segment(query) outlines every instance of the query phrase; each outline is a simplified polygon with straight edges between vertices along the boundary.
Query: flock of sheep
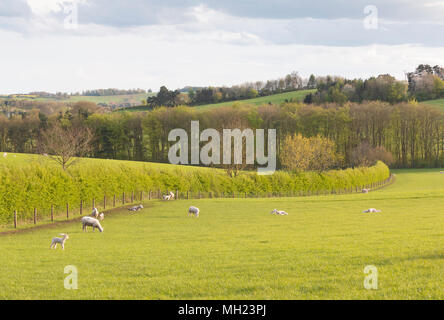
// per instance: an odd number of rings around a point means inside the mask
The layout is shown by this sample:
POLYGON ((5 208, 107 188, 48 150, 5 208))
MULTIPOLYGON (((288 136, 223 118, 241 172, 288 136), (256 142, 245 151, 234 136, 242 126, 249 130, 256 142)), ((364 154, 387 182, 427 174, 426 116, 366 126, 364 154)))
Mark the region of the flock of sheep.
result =
MULTIPOLYGON (((86 231, 88 227, 92 227, 94 232, 96 228, 101 232, 105 231, 101 225, 99 219, 102 221, 104 220, 104 213, 99 213, 98 208, 94 208, 90 216, 86 216, 81 219, 82 225, 82 230, 86 231)), ((62 249, 64 250, 64 244, 70 237, 66 234, 59 234, 61 238, 57 237, 53 238, 50 247, 52 249, 56 249, 57 245, 61 244, 62 249)), ((200 212, 199 208, 194 206, 190 206, 188 210, 188 216, 199 217, 200 212)), ((167 195, 163 195, 163 199, 167 201, 172 200, 176 197, 173 192, 169 192, 167 195)), ((134 212, 139 211, 143 209, 143 205, 139 204, 128 209, 129 211, 134 212)), ((275 209, 270 213, 273 215, 289 215, 284 211, 275 209)), ((379 213, 383 211, 374 208, 370 208, 362 212, 364 213, 379 213)), ((371 189, 363 189, 362 192, 367 194, 371 189)))

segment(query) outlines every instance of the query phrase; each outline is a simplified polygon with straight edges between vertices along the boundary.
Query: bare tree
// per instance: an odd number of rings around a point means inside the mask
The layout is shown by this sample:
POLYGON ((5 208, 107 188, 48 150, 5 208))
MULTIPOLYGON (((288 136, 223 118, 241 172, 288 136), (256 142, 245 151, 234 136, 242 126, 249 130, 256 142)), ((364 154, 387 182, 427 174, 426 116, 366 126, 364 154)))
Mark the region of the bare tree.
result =
POLYGON ((91 151, 91 144, 93 137, 93 135, 90 129, 86 127, 63 127, 60 125, 55 125, 48 129, 41 131, 38 148, 40 153, 47 155, 51 159, 58 163, 65 170, 78 161, 80 157, 84 156, 91 151))

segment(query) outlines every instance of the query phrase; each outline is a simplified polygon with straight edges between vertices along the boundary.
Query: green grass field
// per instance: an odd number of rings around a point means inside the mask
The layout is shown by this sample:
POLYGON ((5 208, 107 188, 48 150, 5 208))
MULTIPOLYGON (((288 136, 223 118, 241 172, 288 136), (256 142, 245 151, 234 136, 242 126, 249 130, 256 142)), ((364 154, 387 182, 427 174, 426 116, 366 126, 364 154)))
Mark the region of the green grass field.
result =
POLYGON ((444 189, 444 176, 437 170, 396 170, 396 183, 384 189, 366 194, 294 198, 254 199, 218 199, 184 200, 166 202, 150 201, 142 212, 132 215, 120 208, 110 212, 103 223, 105 233, 83 233, 79 222, 60 224, 16 234, 0 235, 0 299, 444 299, 444 271, 444 217, 442 213, 444 189), (379 289, 370 291, 363 288, 364 268, 367 264, 377 266, 379 275, 379 289), (67 264, 76 266, 79 272, 79 290, 64 290, 64 268, 67 264), (70 234, 65 251, 49 249, 51 238, 62 232, 70 234), (201 218, 188 218, 186 214, 189 205, 197 205, 201 210, 201 218), (270 211, 275 208, 289 212, 289 216, 271 216, 270 211), (382 209, 381 214, 364 214, 360 212, 370 207, 382 209))
POLYGON ((421 102, 422 105, 428 105, 437 108, 441 110, 444 110, 444 99, 437 99, 435 100, 430 100, 421 102))
MULTIPOLYGON (((286 100, 290 100, 299 102, 303 101, 305 97, 308 93, 314 92, 317 90, 301 90, 299 91, 295 91, 289 92, 251 99, 233 101, 211 104, 201 105, 197 106, 193 106, 194 109, 203 110, 220 107, 227 106, 231 106, 235 104, 242 105, 248 105, 257 106, 266 104, 270 103, 275 104, 280 104, 286 101, 286 100)), ((147 107, 140 106, 136 107, 132 107, 118 110, 119 111, 129 111, 133 112, 146 111, 147 107)))
MULTIPOLYGON (((63 102, 68 102, 89 101, 98 104, 98 103, 115 104, 119 104, 130 103, 134 105, 140 104, 142 100, 146 100, 146 98, 150 95, 144 93, 140 94, 119 95, 109 96, 71 96, 65 99, 45 98, 36 98, 32 99, 24 97, 17 97, 16 100, 25 100, 40 101, 63 102)), ((0 101, 5 100, 5 98, 0 98, 0 101)))

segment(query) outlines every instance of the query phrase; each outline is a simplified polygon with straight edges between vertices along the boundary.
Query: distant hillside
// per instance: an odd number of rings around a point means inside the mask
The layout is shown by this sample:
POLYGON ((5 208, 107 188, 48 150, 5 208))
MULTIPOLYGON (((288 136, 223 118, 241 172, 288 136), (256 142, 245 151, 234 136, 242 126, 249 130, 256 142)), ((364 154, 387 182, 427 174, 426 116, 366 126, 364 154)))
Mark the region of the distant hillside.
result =
MULTIPOLYGON (((290 101, 297 102, 303 101, 306 95, 310 93, 315 92, 315 90, 297 90, 299 91, 294 91, 278 94, 251 99, 241 100, 232 101, 214 104, 210 104, 191 107, 200 110, 225 106, 230 106, 234 104, 238 104, 243 105, 248 104, 252 105, 275 104, 280 104, 286 101, 290 101)), ((148 111, 152 108, 145 106, 138 106, 136 107, 131 107, 119 110, 117 111, 129 111, 133 112, 144 111, 148 111)))
POLYGON ((420 104, 424 105, 428 105, 436 108, 442 110, 444 110, 444 98, 440 98, 442 99, 429 100, 421 102, 420 104))

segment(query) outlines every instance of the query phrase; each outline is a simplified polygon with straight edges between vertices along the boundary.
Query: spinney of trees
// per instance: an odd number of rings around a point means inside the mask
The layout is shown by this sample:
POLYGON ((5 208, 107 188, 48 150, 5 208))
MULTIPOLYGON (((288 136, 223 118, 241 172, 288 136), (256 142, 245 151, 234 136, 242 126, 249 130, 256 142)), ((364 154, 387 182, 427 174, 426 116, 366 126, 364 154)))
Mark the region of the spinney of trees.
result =
POLYGON ((412 100, 422 101, 440 98, 444 98, 444 68, 422 64, 417 67, 415 71, 406 74, 408 81, 400 81, 388 74, 370 78, 365 80, 359 79, 350 80, 340 77, 327 76, 327 77, 310 78, 310 82, 316 84, 317 92, 312 94, 307 95, 304 102, 318 104, 327 102, 342 104, 346 102, 351 102, 376 101, 376 100, 388 102, 392 104, 412 100))
POLYGON ((128 112, 101 114, 91 105, 77 105, 76 109, 62 114, 46 116, 36 111, 25 115, 8 118, 0 115, 0 152, 37 153, 39 140, 44 129, 59 123, 67 126, 89 127, 95 136, 89 157, 161 162, 168 162, 168 151, 173 142, 168 142, 168 133, 174 128, 184 128, 190 135, 190 120, 200 120, 200 129, 213 128, 220 130, 224 128, 248 128, 277 129, 277 141, 278 165, 282 157, 281 153, 285 139, 289 136, 300 134, 304 137, 323 137, 334 142, 336 153, 335 158, 342 160, 336 163, 337 168, 359 165, 360 154, 373 154, 378 153, 388 158, 387 153, 393 157, 392 166, 402 168, 444 166, 444 115, 440 110, 412 103, 391 104, 382 102, 365 102, 361 104, 346 103, 342 106, 338 104, 325 104, 321 106, 290 103, 279 105, 265 105, 254 108, 241 106, 216 108, 202 111, 182 106, 174 108, 160 107, 145 113, 132 113, 128 112))

